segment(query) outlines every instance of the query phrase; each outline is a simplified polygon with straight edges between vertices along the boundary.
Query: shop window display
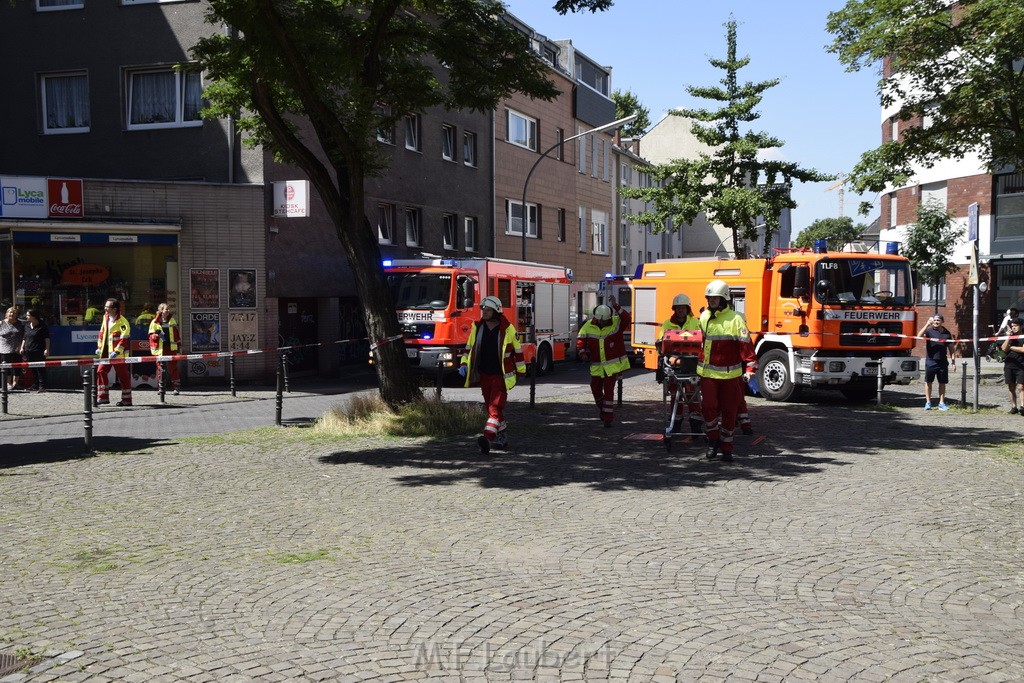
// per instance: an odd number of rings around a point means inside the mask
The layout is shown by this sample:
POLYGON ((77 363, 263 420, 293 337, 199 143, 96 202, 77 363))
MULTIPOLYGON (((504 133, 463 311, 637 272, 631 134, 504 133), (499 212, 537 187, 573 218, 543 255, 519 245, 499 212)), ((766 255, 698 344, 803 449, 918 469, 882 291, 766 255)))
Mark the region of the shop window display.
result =
POLYGON ((94 356, 97 336, 103 317, 103 301, 109 297, 117 298, 122 304, 122 313, 132 322, 143 320, 132 327, 132 355, 148 355, 146 305, 164 301, 177 306, 179 276, 175 235, 133 235, 122 244, 115 238, 129 237, 116 235, 82 235, 79 242, 54 241, 50 233, 26 233, 15 233, 12 240, 0 243, 0 308, 15 304, 22 312, 31 307, 39 311, 51 332, 51 359, 94 356))

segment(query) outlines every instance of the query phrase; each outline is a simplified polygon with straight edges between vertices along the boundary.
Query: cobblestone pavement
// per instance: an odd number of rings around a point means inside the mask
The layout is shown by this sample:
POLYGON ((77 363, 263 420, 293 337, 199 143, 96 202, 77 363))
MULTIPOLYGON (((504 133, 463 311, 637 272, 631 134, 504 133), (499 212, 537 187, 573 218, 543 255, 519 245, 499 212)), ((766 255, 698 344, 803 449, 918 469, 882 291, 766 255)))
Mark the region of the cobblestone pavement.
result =
MULTIPOLYGON (((810 392, 790 405, 749 400, 758 436, 739 438, 735 463, 705 462, 700 446, 675 442, 670 453, 656 437, 664 426, 660 390, 648 374, 628 378, 614 429, 600 429, 579 374, 557 372, 533 411, 522 388, 511 394, 512 449, 481 456, 472 438, 315 440, 304 429, 281 429, 273 442, 264 433, 157 440, 145 448, 147 430, 179 409, 121 411, 118 423, 134 420, 139 437, 89 459, 55 455, 44 446, 20 451, 14 462, 0 458, 0 655, 36 654, 45 657, 33 670, 0 681, 514 681, 1015 681, 1024 679, 1024 467, 998 445, 1019 445, 1024 419, 1006 414, 1007 394, 994 376, 984 378, 981 410, 922 411, 921 384, 886 392, 887 407, 850 403, 829 392, 810 392)), ((272 414, 265 396, 191 407, 192 415, 224 410, 226 415, 272 414)), ((24 424, 59 432, 61 420, 12 416, 0 423, 25 443, 24 424)), ((477 393, 446 390, 446 396, 479 400, 477 393)), ((318 407, 340 398, 320 396, 318 407)))

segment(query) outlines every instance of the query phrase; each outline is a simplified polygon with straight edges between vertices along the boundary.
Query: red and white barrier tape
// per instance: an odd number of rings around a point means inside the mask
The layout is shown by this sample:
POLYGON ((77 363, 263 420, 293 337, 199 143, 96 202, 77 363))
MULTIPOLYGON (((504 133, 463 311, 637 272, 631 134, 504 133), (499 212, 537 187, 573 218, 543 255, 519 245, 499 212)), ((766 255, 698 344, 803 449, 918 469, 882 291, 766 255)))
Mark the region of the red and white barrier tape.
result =
MULTIPOLYGON (((272 349, 257 349, 236 351, 170 355, 166 356, 132 356, 121 358, 87 358, 6 363, 0 363, 0 369, 50 368, 55 367, 87 367, 102 364, 131 364, 172 361, 210 359, 284 352, 294 349, 337 344, 358 342, 367 340, 367 338, 356 338, 324 343, 314 343, 279 347, 272 349)), ((393 337, 386 341, 393 341, 393 337)))

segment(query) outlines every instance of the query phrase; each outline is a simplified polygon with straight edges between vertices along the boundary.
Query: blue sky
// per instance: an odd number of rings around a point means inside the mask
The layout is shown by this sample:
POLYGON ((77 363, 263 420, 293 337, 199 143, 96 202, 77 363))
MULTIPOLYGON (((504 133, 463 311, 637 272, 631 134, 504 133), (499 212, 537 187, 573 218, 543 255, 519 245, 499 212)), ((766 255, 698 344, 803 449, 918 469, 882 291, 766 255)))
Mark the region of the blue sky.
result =
MULTIPOLYGON (((737 54, 750 56, 752 62, 738 73, 742 82, 782 78, 782 83, 766 92, 759 108, 762 117, 751 126, 783 140, 780 157, 824 172, 837 174, 852 168, 863 152, 880 144, 880 109, 876 92, 877 73, 872 69, 847 74, 834 55, 824 49, 832 41, 824 26, 829 12, 842 8, 845 0, 721 0, 717 2, 694 2, 683 0, 616 0, 610 11, 560 16, 552 7, 555 0, 505 0, 510 12, 550 39, 571 39, 576 48, 598 63, 612 67, 612 88, 635 92, 655 123, 671 109, 713 104, 689 97, 685 86, 716 85, 725 72, 709 65, 708 57, 725 58, 727 49, 724 24, 732 15, 738 22, 737 54)), ((824 190, 834 183, 808 183, 794 187, 793 237, 816 219, 839 216, 839 192, 824 190)), ((857 216, 860 198, 847 191, 844 198, 844 214, 866 224, 878 216, 876 197, 864 197, 876 203, 868 217, 857 216)))

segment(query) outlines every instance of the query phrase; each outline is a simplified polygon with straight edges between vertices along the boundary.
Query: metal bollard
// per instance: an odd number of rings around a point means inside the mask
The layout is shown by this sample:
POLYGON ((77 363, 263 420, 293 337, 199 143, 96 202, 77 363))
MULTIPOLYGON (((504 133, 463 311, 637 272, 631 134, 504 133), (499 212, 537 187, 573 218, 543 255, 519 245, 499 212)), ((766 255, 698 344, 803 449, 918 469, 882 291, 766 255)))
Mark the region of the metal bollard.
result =
POLYGON ((235 362, 236 360, 233 354, 229 359, 229 366, 230 376, 229 380, 230 384, 230 392, 233 398, 237 396, 236 392, 235 371, 235 362))
POLYGON ((83 419, 85 454, 90 455, 93 453, 92 446, 93 420, 92 405, 92 388, 93 382, 91 382, 92 370, 90 367, 82 371, 83 393, 83 419))
POLYGON ((7 374, 7 369, 0 369, 0 395, 0 405, 2 405, 2 414, 8 414, 8 397, 7 374))
POLYGON ((880 360, 878 363, 877 382, 877 387, 876 389, 877 393, 876 400, 878 405, 882 405, 882 398, 884 382, 883 383, 882 367, 882 363, 880 360))
POLYGON ((621 408, 622 404, 623 386, 623 378, 621 372, 617 380, 617 407, 621 408))
POLYGON ((281 356, 281 368, 283 375, 283 384, 285 392, 290 393, 288 374, 288 365, 287 360, 289 352, 287 352, 281 356))
POLYGON ((168 373, 167 361, 157 361, 158 389, 159 402, 164 405, 165 401, 165 396, 166 390, 165 385, 169 378, 168 373))
POLYGON ((966 372, 967 366, 967 362, 965 359, 962 364, 961 383, 961 397, 960 401, 962 407, 967 405, 967 377, 966 372))
POLYGON ((534 408, 535 404, 536 388, 537 357, 535 357, 531 362, 529 367, 530 379, 530 409, 534 408))
POLYGON ((444 377, 444 368, 443 361, 439 360, 437 364, 436 384, 435 391, 436 398, 440 401, 442 393, 442 388, 444 377))
POLYGON ((276 426, 282 426, 283 394, 285 381, 284 358, 282 354, 279 358, 277 373, 276 396, 276 417, 275 422, 276 426))

